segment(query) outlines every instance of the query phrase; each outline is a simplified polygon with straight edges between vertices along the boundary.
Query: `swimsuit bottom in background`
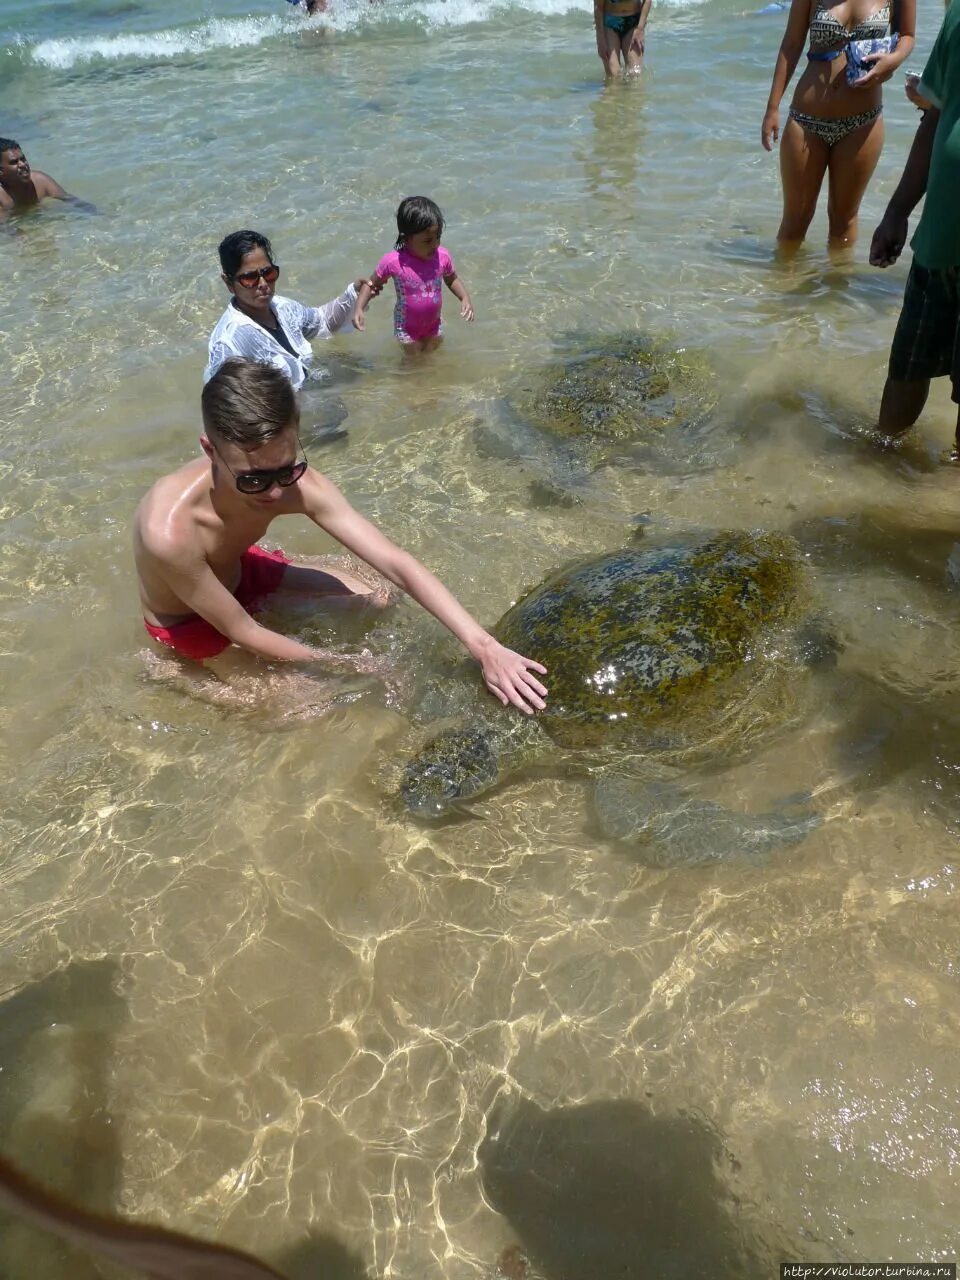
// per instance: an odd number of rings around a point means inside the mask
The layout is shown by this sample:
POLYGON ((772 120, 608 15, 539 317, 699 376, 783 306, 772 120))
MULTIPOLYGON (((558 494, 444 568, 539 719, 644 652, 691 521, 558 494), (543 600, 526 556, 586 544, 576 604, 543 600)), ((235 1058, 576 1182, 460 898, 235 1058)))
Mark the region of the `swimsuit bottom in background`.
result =
POLYGON ((631 15, 621 16, 609 14, 604 14, 604 25, 622 37, 630 33, 638 26, 640 19, 640 12, 631 15))
MULTIPOLYGON (((289 559, 282 551, 268 551, 255 544, 241 555, 241 578, 234 597, 252 615, 258 612, 263 601, 277 590, 281 584, 289 559)), ((232 642, 211 624, 196 614, 168 627, 156 626, 144 620, 145 628, 152 638, 184 657, 199 660, 215 657, 224 651, 232 642)))

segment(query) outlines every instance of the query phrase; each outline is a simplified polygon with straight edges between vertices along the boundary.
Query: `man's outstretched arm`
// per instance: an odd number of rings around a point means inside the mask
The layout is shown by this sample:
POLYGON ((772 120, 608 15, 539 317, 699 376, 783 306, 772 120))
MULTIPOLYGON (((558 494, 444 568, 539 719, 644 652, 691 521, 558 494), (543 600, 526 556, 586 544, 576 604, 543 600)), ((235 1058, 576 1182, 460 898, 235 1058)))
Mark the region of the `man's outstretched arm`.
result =
POLYGON ((480 665, 487 688, 505 705, 512 705, 528 714, 544 708, 547 690, 533 673, 546 674, 546 668, 540 663, 509 650, 483 629, 442 583, 419 561, 385 537, 374 525, 353 509, 336 486, 316 472, 311 470, 300 484, 305 513, 346 547, 410 595, 454 634, 480 665))
POLYGON ((39 198, 52 198, 65 201, 86 212, 98 213, 96 206, 69 193, 47 174, 33 170, 32 179, 39 198))

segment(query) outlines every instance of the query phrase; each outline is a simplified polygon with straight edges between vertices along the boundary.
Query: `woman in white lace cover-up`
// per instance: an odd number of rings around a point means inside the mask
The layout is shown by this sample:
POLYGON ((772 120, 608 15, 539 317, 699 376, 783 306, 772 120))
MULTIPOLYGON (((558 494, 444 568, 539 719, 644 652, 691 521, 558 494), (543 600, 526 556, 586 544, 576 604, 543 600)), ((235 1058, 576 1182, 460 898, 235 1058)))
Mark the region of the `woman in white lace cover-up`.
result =
POLYGON ((233 357, 249 358, 278 367, 288 376, 296 389, 300 388, 309 374, 313 354, 308 340, 329 337, 344 325, 351 315, 360 285, 372 282, 359 279, 349 284, 339 297, 321 307, 314 308, 275 294, 275 285, 281 271, 274 261, 270 240, 254 231, 241 229, 225 237, 219 247, 222 278, 232 298, 209 339, 209 360, 203 376, 206 384, 226 359, 233 357))

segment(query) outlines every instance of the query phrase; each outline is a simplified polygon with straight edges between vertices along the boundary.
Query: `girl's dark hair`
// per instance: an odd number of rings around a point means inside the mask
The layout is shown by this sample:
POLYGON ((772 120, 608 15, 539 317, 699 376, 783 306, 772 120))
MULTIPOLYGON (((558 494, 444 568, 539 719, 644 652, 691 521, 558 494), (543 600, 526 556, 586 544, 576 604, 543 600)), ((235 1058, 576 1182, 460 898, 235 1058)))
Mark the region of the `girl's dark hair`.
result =
POLYGON ((411 196, 401 201, 396 214, 398 233, 395 247, 398 251, 403 247, 408 237, 436 226, 442 235, 444 224, 442 212, 433 200, 422 196, 411 196))
POLYGON ((271 263, 274 261, 271 244, 266 237, 252 230, 238 230, 226 236, 220 243, 218 251, 222 271, 229 279, 233 279, 240 267, 244 256, 248 253, 258 248, 262 249, 271 263))

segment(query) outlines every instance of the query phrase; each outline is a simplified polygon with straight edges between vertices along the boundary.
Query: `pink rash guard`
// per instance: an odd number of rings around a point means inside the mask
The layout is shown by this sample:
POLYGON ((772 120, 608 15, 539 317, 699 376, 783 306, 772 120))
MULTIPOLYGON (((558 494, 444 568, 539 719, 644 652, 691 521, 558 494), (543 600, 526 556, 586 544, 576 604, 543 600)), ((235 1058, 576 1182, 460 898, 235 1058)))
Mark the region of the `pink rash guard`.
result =
POLYGON ((439 335, 441 331, 442 286, 445 278, 455 276, 455 267, 447 250, 441 245, 429 259, 419 258, 405 248, 387 253, 378 263, 375 274, 381 282, 394 278, 397 297, 394 313, 395 335, 401 343, 414 342, 439 335))

